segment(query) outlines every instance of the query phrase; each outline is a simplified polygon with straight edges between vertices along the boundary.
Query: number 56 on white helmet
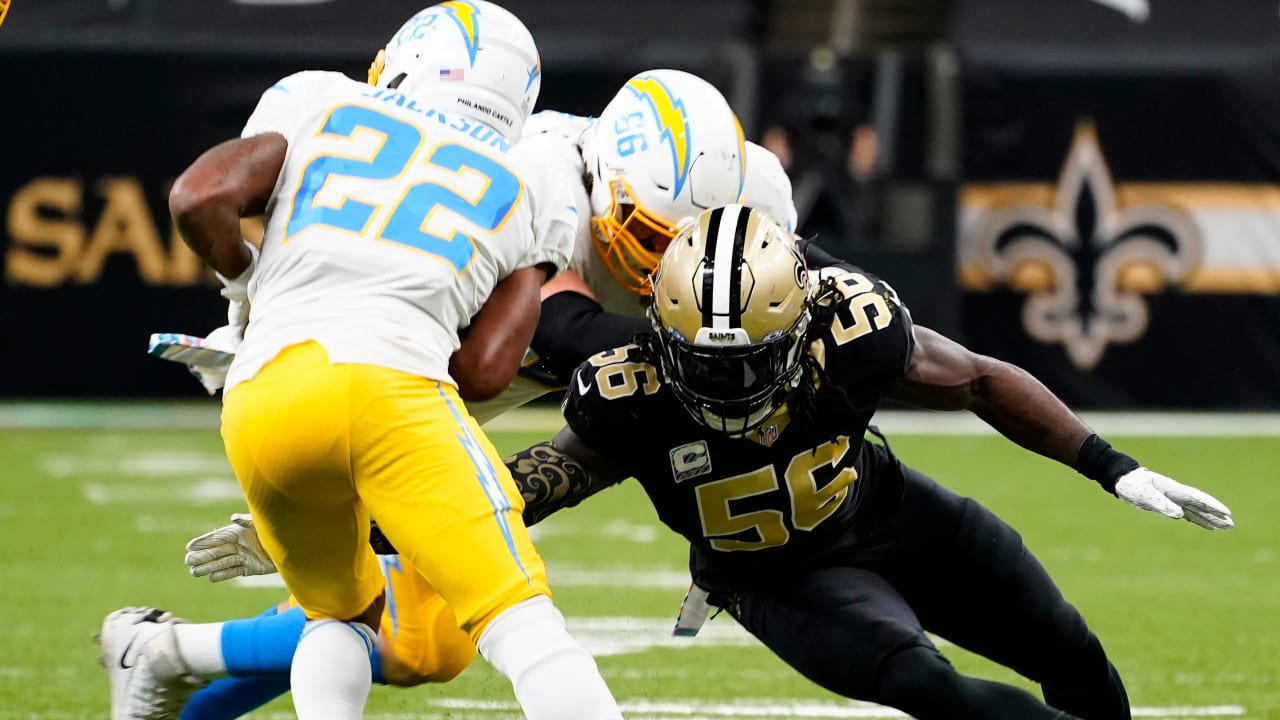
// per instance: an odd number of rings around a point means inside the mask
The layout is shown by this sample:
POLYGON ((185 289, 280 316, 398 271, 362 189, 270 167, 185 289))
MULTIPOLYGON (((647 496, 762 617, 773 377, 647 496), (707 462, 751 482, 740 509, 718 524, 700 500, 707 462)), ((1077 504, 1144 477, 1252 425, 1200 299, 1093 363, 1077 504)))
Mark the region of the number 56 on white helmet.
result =
POLYGON ((745 177, 745 151, 742 130, 728 102, 711 84, 691 74, 675 70, 661 69, 642 72, 629 80, 600 115, 584 144, 584 160, 592 180, 591 195, 593 240, 606 267, 620 285, 643 296, 649 293, 648 279, 681 220, 709 208, 739 201, 745 177))

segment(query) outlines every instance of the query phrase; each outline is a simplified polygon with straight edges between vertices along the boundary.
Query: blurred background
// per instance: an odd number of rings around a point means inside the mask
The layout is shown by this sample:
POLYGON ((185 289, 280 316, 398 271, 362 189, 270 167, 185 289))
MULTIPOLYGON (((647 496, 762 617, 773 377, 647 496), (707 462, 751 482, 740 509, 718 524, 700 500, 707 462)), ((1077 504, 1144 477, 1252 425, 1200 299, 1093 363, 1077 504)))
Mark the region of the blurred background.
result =
MULTIPOLYGON (((539 107, 592 116, 637 70, 671 66, 704 75, 725 91, 750 137, 776 152, 791 175, 802 233, 892 282, 919 321, 987 353, 1022 364, 1076 406, 1102 408, 1280 408, 1280 2, 1263 0, 508 0, 538 39, 546 69, 539 107)), ((150 331, 205 332, 221 323, 223 305, 209 276, 176 236, 166 210, 166 187, 204 148, 237 134, 260 93, 281 76, 303 69, 336 69, 362 79, 371 56, 422 1, 382 0, 15 0, 0 34, 0 72, 7 98, 0 119, 0 273, 0 397, 198 397, 202 390, 181 370, 144 354, 150 331)))

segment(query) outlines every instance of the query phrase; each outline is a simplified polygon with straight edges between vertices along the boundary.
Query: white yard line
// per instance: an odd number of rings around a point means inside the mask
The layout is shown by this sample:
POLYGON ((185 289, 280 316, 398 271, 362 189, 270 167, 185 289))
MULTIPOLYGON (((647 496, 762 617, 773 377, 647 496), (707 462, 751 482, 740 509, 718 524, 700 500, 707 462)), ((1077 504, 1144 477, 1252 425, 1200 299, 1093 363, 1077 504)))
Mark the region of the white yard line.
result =
MULTIPOLYGON (((755 720, 768 717, 857 719, 906 718, 902 712, 867 703, 807 701, 779 699, 725 701, 680 700, 658 701, 621 701, 621 709, 633 720, 755 720)), ((366 720, 435 720, 447 718, 451 720, 509 718, 520 718, 518 707, 512 701, 446 698, 424 700, 429 707, 440 708, 440 712, 389 713, 377 712, 365 714, 366 720)), ((1160 719, 1187 718, 1246 718, 1244 706, 1224 704, 1204 706, 1133 707, 1133 717, 1160 719)), ((99 714, 56 711, 32 712, 17 710, 0 710, 0 720, 95 720, 99 714)), ((285 712, 254 714, 258 720, 293 720, 294 714, 285 712)))
MULTIPOLYGON (((48 403, 0 403, 0 429, 64 429, 73 428, 134 430, 141 429, 217 429, 220 406, 212 401, 109 403, 64 402, 48 403)), ((1082 417, 1101 434, 1112 436, 1241 437, 1280 437, 1280 413, 1270 412, 1082 412, 1082 417)), ((941 413, 886 410, 877 414, 873 422, 889 433, 900 435, 989 435, 995 432, 969 413, 941 413)), ((490 431, 552 433, 564 426, 558 408, 546 405, 518 409, 492 421, 485 428, 490 431)))
MULTIPOLYGON (((622 566, 613 566, 606 568, 585 568, 572 565, 548 563, 548 580, 553 587, 586 587, 658 589, 684 591, 689 588, 690 578, 688 570, 661 568, 637 568, 622 566)), ((259 576, 235 578, 232 582, 239 586, 252 588, 263 587, 284 588, 283 584, 278 575, 259 576)))
POLYGON ((208 478, 186 483, 178 483, 170 485, 109 482, 87 482, 82 484, 82 494, 89 503, 96 505, 106 505, 117 504, 133 506, 144 505, 152 506, 183 505, 202 505, 217 504, 243 499, 241 489, 234 479, 208 478))

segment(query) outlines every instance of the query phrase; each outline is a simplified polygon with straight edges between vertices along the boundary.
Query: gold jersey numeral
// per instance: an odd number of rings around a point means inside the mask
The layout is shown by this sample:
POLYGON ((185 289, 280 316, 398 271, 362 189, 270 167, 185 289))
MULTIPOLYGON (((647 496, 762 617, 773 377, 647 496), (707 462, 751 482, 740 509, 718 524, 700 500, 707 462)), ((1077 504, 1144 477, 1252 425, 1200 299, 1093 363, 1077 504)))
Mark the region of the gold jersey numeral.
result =
MULTIPOLYGON (((750 551, 783 545, 790 539, 782 510, 766 509, 735 513, 733 507, 741 500, 773 491, 779 487, 779 480, 773 464, 750 472, 699 485, 695 491, 704 536, 710 539, 712 548, 721 551, 750 551)), ((793 457, 785 471, 786 488, 791 499, 791 525, 798 530, 811 531, 837 511, 847 494, 849 487, 858 477, 852 465, 854 457, 849 437, 841 437, 810 450, 804 450, 793 457), (820 487, 815 472, 824 466, 837 469, 835 477, 820 487)))

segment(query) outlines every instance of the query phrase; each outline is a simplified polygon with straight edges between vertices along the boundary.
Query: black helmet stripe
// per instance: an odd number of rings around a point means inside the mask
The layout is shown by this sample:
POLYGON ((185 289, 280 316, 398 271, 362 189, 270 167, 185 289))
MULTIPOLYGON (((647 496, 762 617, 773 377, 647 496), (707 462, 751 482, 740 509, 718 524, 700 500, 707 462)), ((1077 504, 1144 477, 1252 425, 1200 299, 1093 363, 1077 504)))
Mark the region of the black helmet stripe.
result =
POLYGON ((713 270, 720 224, 724 212, 724 208, 716 208, 709 214, 704 250, 702 284, 702 301, 703 327, 714 327, 713 303, 714 275, 713 270))
POLYGON ((737 220, 734 230, 731 261, 730 266, 733 272, 725 274, 729 277, 729 326, 735 328, 741 327, 742 321, 742 300, 741 295, 743 258, 746 240, 747 226, 751 216, 750 208, 744 207, 739 207, 737 220))
POLYGON ((706 247, 704 253, 703 298, 703 327, 725 329, 741 327, 741 269, 746 236, 746 230, 750 217, 750 209, 737 205, 714 209, 708 219, 706 247))

